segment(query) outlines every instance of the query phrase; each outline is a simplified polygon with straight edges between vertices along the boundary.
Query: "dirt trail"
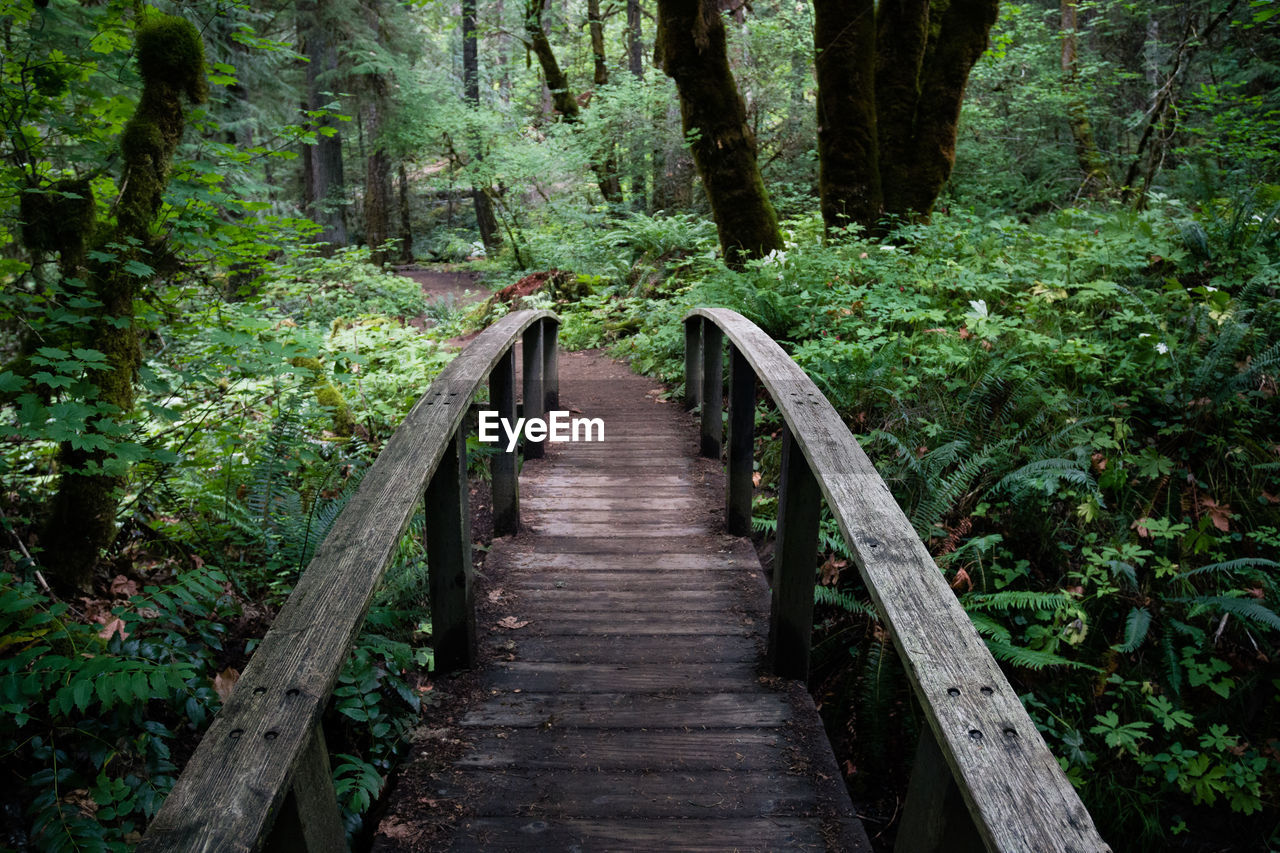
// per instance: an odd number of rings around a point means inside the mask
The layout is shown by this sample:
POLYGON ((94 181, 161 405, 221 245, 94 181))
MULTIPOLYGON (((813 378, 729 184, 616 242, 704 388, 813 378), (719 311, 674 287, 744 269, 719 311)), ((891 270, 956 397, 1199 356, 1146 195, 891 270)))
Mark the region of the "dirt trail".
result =
POLYGON ((480 282, 478 273, 472 271, 454 270, 437 266, 429 267, 412 265, 397 268, 396 272, 419 283, 429 303, 434 303, 452 297, 458 305, 482 301, 490 295, 488 289, 480 282))

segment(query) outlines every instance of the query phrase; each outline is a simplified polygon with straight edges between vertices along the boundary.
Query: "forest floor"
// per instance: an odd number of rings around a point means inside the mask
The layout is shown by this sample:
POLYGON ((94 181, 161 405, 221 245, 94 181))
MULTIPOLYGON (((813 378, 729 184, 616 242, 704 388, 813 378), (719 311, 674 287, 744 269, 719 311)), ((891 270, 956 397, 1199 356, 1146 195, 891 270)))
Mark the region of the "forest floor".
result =
POLYGON ((455 304, 462 305, 481 301, 489 296, 489 291, 480 280, 479 274, 471 271, 454 270, 436 265, 429 267, 413 265, 395 268, 397 273, 418 282, 429 303, 436 303, 453 299, 455 304))

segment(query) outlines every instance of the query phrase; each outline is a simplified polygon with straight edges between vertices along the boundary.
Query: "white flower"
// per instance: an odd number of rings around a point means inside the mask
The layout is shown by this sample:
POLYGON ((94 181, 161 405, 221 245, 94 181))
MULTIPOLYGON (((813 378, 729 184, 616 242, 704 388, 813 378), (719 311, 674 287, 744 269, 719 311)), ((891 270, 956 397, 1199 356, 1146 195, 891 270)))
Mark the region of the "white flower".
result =
POLYGON ((1138 337, 1141 338, 1146 338, 1152 336, 1148 333, 1139 333, 1138 337))
POLYGON ((1158 353, 1163 354, 1167 354, 1169 351, 1169 347, 1165 342, 1161 341, 1156 344, 1156 348, 1158 353))
POLYGON ((780 265, 785 263, 787 253, 774 249, 761 259, 761 265, 771 265, 775 263, 780 265))
POLYGON ((970 300, 969 303, 974 312, 977 316, 985 318, 989 316, 989 310, 985 300, 980 299, 978 300, 970 300))

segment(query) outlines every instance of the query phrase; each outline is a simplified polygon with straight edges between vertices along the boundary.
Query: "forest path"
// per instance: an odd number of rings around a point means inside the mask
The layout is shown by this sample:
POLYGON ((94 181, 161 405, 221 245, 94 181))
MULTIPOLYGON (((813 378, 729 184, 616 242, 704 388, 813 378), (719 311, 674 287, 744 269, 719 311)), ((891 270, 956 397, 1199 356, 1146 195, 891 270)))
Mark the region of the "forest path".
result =
POLYGON ((484 300, 490 295, 489 291, 480 280, 479 274, 473 271, 457 270, 437 265, 431 266, 408 265, 394 268, 396 273, 411 279, 419 284, 428 302, 432 304, 452 299, 456 305, 465 305, 484 300))
POLYGON ((471 674, 436 685, 437 705, 429 711, 377 833, 374 850, 868 850, 811 698, 800 684, 762 675, 769 605, 765 576, 750 542, 722 532, 724 481, 719 463, 699 457, 695 422, 678 404, 664 401, 656 384, 598 353, 560 354, 560 405, 575 417, 602 418, 606 441, 548 444, 546 457, 526 462, 521 475, 521 534, 495 540, 477 582, 483 666, 471 674))

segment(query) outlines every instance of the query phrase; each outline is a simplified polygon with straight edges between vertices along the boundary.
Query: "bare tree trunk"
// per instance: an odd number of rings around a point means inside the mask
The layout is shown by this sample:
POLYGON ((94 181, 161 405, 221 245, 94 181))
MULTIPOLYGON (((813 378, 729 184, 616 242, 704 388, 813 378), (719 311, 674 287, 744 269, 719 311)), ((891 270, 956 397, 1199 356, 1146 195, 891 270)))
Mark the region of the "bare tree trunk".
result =
MULTIPOLYGON (((302 145, 304 200, 304 208, 308 216, 322 227, 319 239, 328 245, 326 255, 335 247, 348 245, 349 240, 346 223, 344 199, 345 195, 341 134, 336 132, 331 135, 318 133, 315 145, 302 145)), ((333 75, 337 72, 337 56, 331 36, 323 21, 317 0, 298 0, 297 9, 303 53, 310 59, 306 66, 307 96, 304 108, 310 111, 323 109, 333 98, 324 93, 334 85, 333 75)), ((336 128, 335 122, 325 118, 318 123, 320 128, 336 128)))
POLYGON ((400 225, 400 259, 402 263, 412 263, 414 258, 410 203, 409 198, 409 187, 406 167, 402 161, 398 169, 398 185, 400 225))
POLYGON ((626 33, 628 53, 628 65, 630 73, 638 79, 643 79, 644 75, 642 48, 642 24, 640 0, 626 0, 626 8, 627 26, 626 33))
POLYGON ((658 0, 658 33, 655 56, 668 75, 675 80, 680 96, 682 121, 686 136, 692 137, 692 155, 712 209, 726 263, 734 265, 782 248, 783 243, 775 212, 764 186, 756 158, 756 142, 727 60, 725 29, 715 0, 658 0))
POLYGON ((378 265, 385 265, 389 259, 384 245, 390 238, 390 227, 392 196, 390 176, 391 164, 385 146, 379 138, 383 116, 382 92, 385 82, 380 76, 370 81, 375 91, 364 107, 364 122, 369 141, 369 150, 366 160, 366 182, 364 199, 365 241, 371 252, 371 261, 378 265))

